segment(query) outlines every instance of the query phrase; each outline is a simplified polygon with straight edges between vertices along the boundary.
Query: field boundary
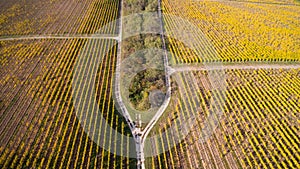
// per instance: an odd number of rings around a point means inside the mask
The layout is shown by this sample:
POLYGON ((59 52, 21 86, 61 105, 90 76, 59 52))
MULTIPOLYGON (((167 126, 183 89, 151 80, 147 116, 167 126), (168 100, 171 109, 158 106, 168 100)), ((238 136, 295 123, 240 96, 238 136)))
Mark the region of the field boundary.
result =
POLYGON ((263 63, 255 62, 257 63, 250 62, 252 63, 233 63, 223 64, 221 65, 217 63, 216 64, 196 65, 195 64, 193 65, 181 66, 181 65, 169 67, 171 74, 175 73, 176 72, 197 71, 214 70, 223 70, 238 69, 242 70, 249 69, 300 69, 300 63, 296 62, 297 63, 279 63, 275 62, 269 63, 263 63))
MULTIPOLYGON (((204 1, 207 2, 229 2, 244 3, 250 3, 254 4, 267 5, 273 5, 288 6, 300 6, 300 4, 295 3, 297 2, 293 3, 284 3, 268 2, 261 2, 257 0, 258 1, 237 0, 211 0, 209 1, 204 1)), ((202 0, 198 0, 200 2, 202 2, 202 0)), ((196 0, 194 0, 196 1, 198 1, 196 0)))
POLYGON ((29 40, 46 39, 110 39, 119 40, 119 36, 114 34, 66 34, 58 35, 52 34, 54 35, 23 35, 19 36, 19 35, 6 36, 2 36, 0 37, 0 41, 5 41, 22 40, 29 40))

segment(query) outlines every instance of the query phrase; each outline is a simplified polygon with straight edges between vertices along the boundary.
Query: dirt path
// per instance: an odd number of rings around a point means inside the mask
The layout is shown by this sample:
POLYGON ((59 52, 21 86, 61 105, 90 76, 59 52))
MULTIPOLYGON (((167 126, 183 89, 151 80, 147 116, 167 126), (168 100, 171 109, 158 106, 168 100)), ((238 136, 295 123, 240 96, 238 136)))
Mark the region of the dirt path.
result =
POLYGON ((29 35, 23 36, 25 35, 19 36, 4 36, 0 37, 0 41, 4 41, 21 40, 29 40, 46 39, 83 39, 112 39, 119 40, 119 36, 118 35, 110 34, 93 34, 95 35, 87 34, 64 34, 62 35, 29 35))
POLYGON ((300 67, 300 63, 297 62, 293 63, 262 63, 258 62, 256 63, 243 63, 217 64, 196 65, 190 65, 184 66, 184 65, 169 67, 169 70, 170 68, 172 74, 176 72, 195 71, 215 70, 237 69, 243 70, 248 69, 299 69, 300 67))

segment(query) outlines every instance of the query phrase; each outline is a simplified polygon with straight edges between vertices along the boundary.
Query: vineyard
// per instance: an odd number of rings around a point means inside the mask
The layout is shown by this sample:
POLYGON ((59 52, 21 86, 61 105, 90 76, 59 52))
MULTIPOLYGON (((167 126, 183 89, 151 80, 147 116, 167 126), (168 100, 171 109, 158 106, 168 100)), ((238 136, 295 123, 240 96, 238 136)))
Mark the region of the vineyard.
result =
MULTIPOLYGON (((132 162, 125 158, 121 159, 109 154, 91 140, 82 129, 74 113, 71 85, 73 71, 77 55, 82 47, 86 53, 90 49, 109 46, 114 42, 110 40, 91 40, 90 45, 83 47, 88 40, 76 39, 72 40, 54 40, 32 41, 23 41, 5 44, 3 49, 13 61, 9 61, 10 65, 16 65, 15 67, 11 66, 7 66, 4 70, 9 72, 1 72, 1 91, 1 134, 1 158, 0 165, 5 168, 31 167, 42 168, 57 167, 57 168, 94 166, 96 168, 106 168, 109 166, 128 166, 132 162), (31 46, 35 46, 34 50, 31 46)), ((101 105, 103 112, 110 123, 121 132, 126 133, 126 123, 122 122, 123 119, 114 111, 114 103, 111 97, 111 89, 116 50, 114 46, 103 60, 103 63, 99 67, 97 75, 96 90, 98 103, 101 105)), ((94 53, 94 55, 99 54, 99 51, 94 53)))
POLYGON ((207 169, 272 168, 300 168, 300 114, 300 31, 300 2, 292 0, 184 0, 48 0, 32 0, 22 1, 0 1, 0 168, 91 168, 108 169, 121 168, 182 169, 203 168, 207 169), (150 97, 152 91, 163 90, 159 94, 160 100, 156 102, 157 114, 163 109, 162 114, 150 125, 140 120, 139 114, 130 119, 124 112, 122 105, 131 104, 118 99, 118 77, 128 77, 117 67, 136 53, 139 58, 126 63, 129 68, 143 67, 148 58, 168 68, 158 70, 147 68, 138 73, 130 84, 130 99, 135 109, 144 111, 153 107, 150 97), (162 30, 143 34, 148 24, 154 28, 161 26, 162 30), (124 38, 131 30, 138 30, 140 34, 124 38), (167 50, 169 55, 165 54, 155 53, 155 48, 167 50), (125 15, 138 19, 117 20, 125 15), (154 13, 155 19, 151 20, 151 15, 143 15, 142 12, 154 13), (146 142, 138 143, 137 139, 139 135, 146 142), (140 156, 140 152, 145 153, 145 162, 140 156), (167 94, 169 89, 171 94, 168 102, 167 94), (144 147, 142 151, 137 150, 139 146, 144 147), (170 86, 166 83, 170 78, 170 86), (161 20, 158 24, 152 23, 161 20))
MULTIPOLYGON (((111 48, 97 68, 95 88, 97 102, 102 109, 103 116, 107 119, 112 127, 125 135, 129 135, 127 125, 123 118, 115 110, 112 95, 112 82, 116 57, 116 44, 114 40, 92 40, 81 38, 52 39, 0 41, 1 75, 1 90, 0 105, 1 115, 0 168, 129 168, 135 165, 136 160, 111 154, 98 145, 86 134, 76 116, 72 94, 72 81, 76 64, 79 56, 94 51, 93 56, 101 55, 101 48, 111 48)), ((56 1, 34 1, 30 2, 20 1, 1 2, 1 35, 10 36, 48 34, 86 34, 95 33, 116 34, 116 24, 107 26, 99 32, 99 29, 117 18, 119 5, 118 1, 56 1)), ((123 151, 129 153, 129 144, 124 140, 125 147, 123 151)), ((114 145, 115 141, 107 137, 107 141, 114 145)), ((91 124, 97 126, 100 124, 91 124)))
MULTIPOLYGON (((173 1, 165 0, 163 3, 165 13, 169 15, 165 17, 166 32, 177 28, 180 23, 174 19, 170 20, 170 15, 175 15, 183 18, 196 25, 199 30, 205 34, 205 38, 212 43, 214 48, 209 50, 216 50, 218 54, 212 55, 202 54, 201 51, 190 51, 182 42, 169 38, 170 45, 170 50, 178 56, 173 59, 178 63, 207 62, 221 61, 226 62, 261 61, 299 61, 299 41, 300 35, 298 30, 300 22, 298 16, 300 15, 299 10, 299 5, 273 5, 262 3, 243 3, 231 1, 173 1), (200 53, 201 55, 196 55, 200 53)), ((195 39, 201 39, 200 34, 193 34, 195 39)), ((200 45, 204 46, 200 40, 194 46, 200 45)), ((198 49, 202 51, 207 49, 198 49)), ((171 37, 176 37, 171 34, 171 37)))
MULTIPOLYGON (((177 132, 182 132, 184 124, 188 122, 192 124, 189 135, 178 145, 168 152, 156 158, 148 159, 148 164, 153 167, 158 165, 162 168, 182 168, 186 166, 189 168, 299 168, 299 113, 299 82, 300 70, 270 70, 226 70, 226 91, 213 90, 206 71, 196 72, 192 72, 178 75, 180 80, 184 85, 184 90, 190 96, 190 100, 185 100, 179 95, 173 98, 172 110, 166 118, 168 120, 160 120, 158 129, 153 134, 162 134, 169 126, 175 126, 177 132), (212 137, 204 143, 200 141, 202 134, 205 120, 213 110, 225 113, 218 120, 219 126, 212 137), (201 109, 192 108, 187 112, 183 108, 196 106, 199 102, 201 109), (195 78, 198 85, 194 86, 189 83, 192 76, 195 78), (209 104, 209 99, 213 97, 218 104, 213 106, 209 104), (192 123, 190 118, 195 117, 196 121, 192 123), (195 92, 197 97, 192 97, 195 92)), ((168 147, 170 140, 157 140, 157 146, 168 147)), ((167 138, 171 140, 175 138, 167 138)))
MULTIPOLYGON (((44 1, 37 0, 21 1, 13 0, 8 2, 1 2, 0 28, 1 27, 0 35, 5 36, 13 35, 16 36, 24 35, 55 34, 86 34, 95 33, 103 26, 117 19, 118 11, 118 6, 119 4, 117 0, 110 1, 88 0, 83 1, 81 0, 70 0, 66 1, 60 0, 54 0, 44 1)), ((114 34, 116 25, 112 25, 100 33, 110 34, 114 34)))

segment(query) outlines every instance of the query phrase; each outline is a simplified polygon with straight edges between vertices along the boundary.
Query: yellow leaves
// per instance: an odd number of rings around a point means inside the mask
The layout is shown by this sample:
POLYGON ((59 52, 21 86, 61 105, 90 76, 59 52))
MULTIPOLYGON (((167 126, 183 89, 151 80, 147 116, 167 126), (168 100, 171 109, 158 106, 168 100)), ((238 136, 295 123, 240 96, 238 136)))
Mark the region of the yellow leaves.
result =
POLYGON ((6 15, 2 14, 0 14, 0 25, 6 22, 6 21, 8 17, 6 15))
POLYGON ((18 4, 14 4, 11 8, 7 9, 8 10, 0 14, 0 25, 2 25, 6 23, 20 11, 20 5, 18 4))
MULTIPOLYGON (((15 25, 15 30, 18 32, 22 32, 20 31, 24 30, 24 28, 29 28, 31 23, 29 20, 30 19, 26 19, 24 20, 23 20, 19 22, 18 21, 15 25)), ((26 30, 25 33, 29 31, 27 30, 26 30)), ((24 33, 23 31, 22 33, 24 33)))
MULTIPOLYGON (((194 23, 209 37, 220 56, 212 59, 216 60, 220 59, 224 61, 234 61, 238 59, 245 60, 264 60, 268 59, 270 61, 275 60, 300 59, 299 47, 299 42, 300 36, 299 31, 299 11, 300 6, 280 6, 272 4, 256 3, 219 2, 206 2, 202 1, 197 3, 185 3, 184 6, 177 6, 176 2, 169 2, 169 0, 165 0, 164 4, 166 11, 185 18, 194 23)), ((185 55, 184 52, 180 52, 183 62, 198 62, 200 61, 194 58, 201 58, 201 56, 193 56, 190 61, 191 55, 185 55)), ((187 51, 190 49, 182 47, 182 51, 187 51)), ((267 1, 271 3, 276 1, 267 1)), ((166 25, 171 21, 167 21, 166 25)), ((203 59, 207 61, 211 59, 203 59)))

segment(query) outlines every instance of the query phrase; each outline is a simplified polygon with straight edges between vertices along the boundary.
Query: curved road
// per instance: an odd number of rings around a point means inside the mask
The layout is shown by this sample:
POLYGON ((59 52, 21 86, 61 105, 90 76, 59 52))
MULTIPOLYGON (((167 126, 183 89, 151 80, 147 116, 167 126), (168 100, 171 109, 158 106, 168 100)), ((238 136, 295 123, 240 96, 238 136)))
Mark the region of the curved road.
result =
POLYGON ((145 169, 145 167, 144 160, 145 162, 144 153, 144 143, 147 136, 156 123, 167 107, 170 101, 171 93, 171 85, 170 78, 171 72, 170 72, 168 60, 166 46, 164 36, 162 16, 161 5, 161 0, 158 0, 158 16, 160 20, 161 36, 162 41, 162 45, 164 52, 164 58, 163 56, 164 63, 164 67, 167 91, 166 94, 165 99, 162 105, 156 113, 155 115, 147 125, 143 131, 140 127, 141 126, 136 126, 134 122, 131 118, 122 100, 120 89, 120 69, 121 59, 122 37, 122 20, 123 14, 122 9, 123 5, 123 1, 120 2, 120 12, 119 29, 117 57, 116 71, 115 78, 116 81, 115 92, 117 102, 120 108, 122 113, 126 120, 129 126, 134 137, 136 143, 137 163, 137 168, 140 169, 145 169))

